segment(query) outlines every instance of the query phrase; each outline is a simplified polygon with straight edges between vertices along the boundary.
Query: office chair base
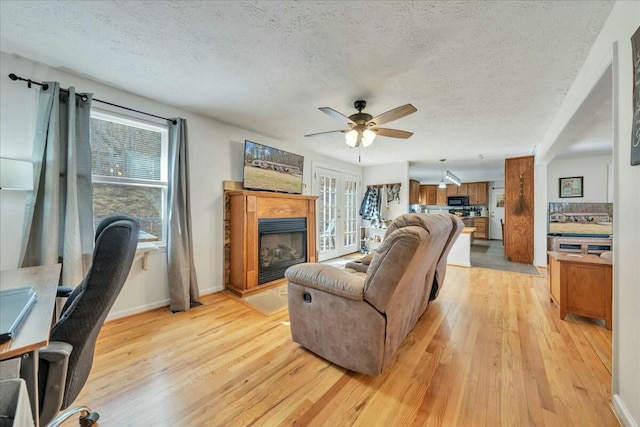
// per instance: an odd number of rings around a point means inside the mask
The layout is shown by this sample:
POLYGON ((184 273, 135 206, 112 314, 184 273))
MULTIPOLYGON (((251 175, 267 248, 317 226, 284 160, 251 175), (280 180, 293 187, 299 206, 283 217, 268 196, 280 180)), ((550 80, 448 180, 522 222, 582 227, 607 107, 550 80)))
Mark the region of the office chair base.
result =
POLYGON ((79 427, 89 427, 94 426, 99 418, 99 414, 95 412, 91 412, 90 408, 83 406, 77 406, 69 409, 61 413, 53 420, 46 427, 56 427, 60 425, 69 418, 77 413, 81 413, 79 420, 79 427))

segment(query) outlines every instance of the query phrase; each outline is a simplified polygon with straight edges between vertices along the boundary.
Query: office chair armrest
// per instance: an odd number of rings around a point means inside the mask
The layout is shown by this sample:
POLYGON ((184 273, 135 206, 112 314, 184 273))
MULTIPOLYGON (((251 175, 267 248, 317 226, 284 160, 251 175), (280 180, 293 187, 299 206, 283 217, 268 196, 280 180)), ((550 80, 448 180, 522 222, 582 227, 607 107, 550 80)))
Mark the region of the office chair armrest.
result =
POLYGON ((58 286, 56 292, 56 297, 62 298, 66 298, 70 296, 73 290, 73 288, 69 286, 58 286))
POLYGON ((48 346, 42 348, 39 352, 41 379, 44 375, 44 383, 40 383, 40 419, 52 419, 60 411, 63 401, 69 358, 73 347, 70 343, 55 341, 51 341, 48 346))

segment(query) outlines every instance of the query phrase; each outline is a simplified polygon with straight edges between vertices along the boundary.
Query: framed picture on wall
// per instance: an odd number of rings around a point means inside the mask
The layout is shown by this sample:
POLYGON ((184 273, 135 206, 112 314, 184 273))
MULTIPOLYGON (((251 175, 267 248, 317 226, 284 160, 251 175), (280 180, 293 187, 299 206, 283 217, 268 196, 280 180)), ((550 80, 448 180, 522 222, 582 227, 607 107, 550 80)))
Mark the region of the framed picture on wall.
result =
POLYGON ((578 177, 573 177, 559 178, 559 198, 568 198, 583 197, 583 177, 582 176, 578 177))

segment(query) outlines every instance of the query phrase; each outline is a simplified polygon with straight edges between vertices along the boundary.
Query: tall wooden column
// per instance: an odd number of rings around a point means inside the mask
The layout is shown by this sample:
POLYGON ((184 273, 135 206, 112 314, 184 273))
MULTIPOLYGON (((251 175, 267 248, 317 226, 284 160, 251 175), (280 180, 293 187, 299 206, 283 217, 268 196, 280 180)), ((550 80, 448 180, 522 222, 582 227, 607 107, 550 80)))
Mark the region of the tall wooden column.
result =
POLYGON ((534 155, 524 157, 505 159, 505 215, 504 240, 505 256, 511 261, 529 264, 533 264, 534 248, 534 155))

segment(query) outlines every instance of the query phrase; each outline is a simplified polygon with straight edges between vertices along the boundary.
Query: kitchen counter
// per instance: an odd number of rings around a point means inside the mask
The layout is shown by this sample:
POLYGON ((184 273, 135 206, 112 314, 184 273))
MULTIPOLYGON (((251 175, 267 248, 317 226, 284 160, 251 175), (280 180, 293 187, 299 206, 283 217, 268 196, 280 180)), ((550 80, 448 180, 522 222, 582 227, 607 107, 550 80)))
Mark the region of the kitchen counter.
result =
POLYGON ((470 258, 470 249, 476 229, 475 227, 464 227, 464 228, 453 245, 447 257, 447 264, 467 267, 471 267, 470 258))

